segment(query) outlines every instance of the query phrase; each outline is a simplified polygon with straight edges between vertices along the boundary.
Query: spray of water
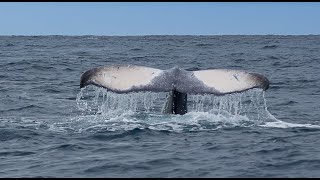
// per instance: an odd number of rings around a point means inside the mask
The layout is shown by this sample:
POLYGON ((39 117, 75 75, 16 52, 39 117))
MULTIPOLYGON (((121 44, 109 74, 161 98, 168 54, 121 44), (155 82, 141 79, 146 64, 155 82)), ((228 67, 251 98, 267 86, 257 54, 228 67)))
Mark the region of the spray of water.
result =
POLYGON ((203 131, 210 131, 222 128, 245 127, 252 127, 257 126, 269 128, 316 128, 320 129, 319 125, 287 123, 279 120, 270 113, 267 108, 267 102, 265 96, 265 92, 258 89, 253 89, 246 92, 239 93, 222 96, 217 96, 209 94, 205 95, 188 95, 188 113, 183 115, 165 114, 161 112, 165 103, 168 92, 157 93, 153 92, 142 92, 121 94, 117 94, 95 86, 87 86, 77 94, 75 112, 76 115, 72 115, 68 118, 53 117, 48 122, 46 117, 37 117, 36 119, 29 117, 18 119, 16 117, 8 118, 0 118, 2 124, 15 124, 19 126, 23 125, 29 128, 43 129, 52 131, 78 133, 86 132, 109 131, 128 131, 136 128, 143 129, 162 130, 178 132, 203 131))
POLYGON ((89 86, 80 91, 78 95, 76 100, 78 109, 81 111, 82 115, 89 114, 98 114, 104 116, 108 116, 111 114, 115 115, 119 115, 130 112, 147 112, 145 113, 155 112, 159 111, 160 106, 159 105, 159 101, 164 101, 165 97, 165 93, 145 92, 141 92, 121 94, 114 93, 105 89, 93 86, 89 86), (86 90, 90 88, 94 90, 86 90))
POLYGON ((231 127, 242 126, 240 127, 255 126, 285 128, 297 127, 320 128, 320 126, 308 124, 294 124, 281 121, 274 117, 267 109, 267 102, 265 96, 265 92, 259 89, 253 89, 245 92, 230 94, 222 96, 216 96, 211 94, 203 95, 188 95, 188 113, 182 115, 162 114, 161 111, 165 102, 168 92, 157 93, 153 92, 139 92, 122 94, 118 94, 96 86, 88 86, 80 90, 76 100, 78 109, 81 115, 74 117, 71 121, 73 127, 80 126, 80 130, 88 131, 100 129, 111 131, 126 130, 137 128, 141 129, 146 128, 158 130, 179 131, 185 131, 214 130, 223 127, 231 127))
POLYGON ((188 113, 182 115, 162 114, 161 112, 168 92, 157 93, 153 92, 141 92, 122 94, 117 94, 95 86, 88 86, 81 90, 77 96, 77 108, 82 114, 72 120, 73 126, 80 125, 82 130, 91 130, 102 129, 111 131, 122 130, 128 130, 136 128, 146 128, 159 130, 180 131, 188 131, 211 130, 223 127, 246 126, 280 127, 280 128, 295 127, 315 127, 315 125, 306 125, 286 123, 275 118, 267 109, 267 103, 265 97, 265 92, 259 89, 253 89, 245 92, 225 95, 226 96, 217 96, 209 94, 205 95, 188 95, 188 113))

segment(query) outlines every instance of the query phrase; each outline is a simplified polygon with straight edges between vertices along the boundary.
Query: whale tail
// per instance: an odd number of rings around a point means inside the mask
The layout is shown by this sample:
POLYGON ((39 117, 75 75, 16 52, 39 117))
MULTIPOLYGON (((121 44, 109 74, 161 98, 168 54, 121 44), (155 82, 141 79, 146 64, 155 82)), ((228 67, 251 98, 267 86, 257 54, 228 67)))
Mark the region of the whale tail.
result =
POLYGON ((80 80, 80 88, 90 85, 99 86, 116 93, 123 93, 144 91, 161 92, 170 92, 166 103, 164 112, 166 113, 183 114, 187 112, 187 94, 208 94, 223 95, 233 93, 246 91, 250 89, 257 88, 265 90, 269 89, 269 80, 260 74, 247 72, 239 70, 225 69, 214 69, 194 71, 188 71, 175 67, 170 69, 164 70, 142 66, 130 65, 113 65, 111 66, 99 67, 91 69, 83 73, 80 80))

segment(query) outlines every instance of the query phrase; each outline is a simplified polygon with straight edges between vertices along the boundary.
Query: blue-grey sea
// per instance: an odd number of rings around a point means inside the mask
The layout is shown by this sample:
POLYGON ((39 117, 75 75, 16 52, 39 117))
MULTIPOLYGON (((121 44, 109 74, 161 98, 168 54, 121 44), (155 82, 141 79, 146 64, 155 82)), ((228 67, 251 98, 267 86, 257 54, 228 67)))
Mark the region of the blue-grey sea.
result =
POLYGON ((222 36, 0 36, 0 177, 198 177, 320 177, 320 36, 316 35, 287 36, 277 35, 224 35, 222 36), (258 89, 224 96, 204 95, 188 95, 188 113, 183 115, 161 114, 166 93, 142 92, 137 93, 117 94, 95 86, 79 87, 81 74, 92 68, 114 64, 129 64, 145 66, 164 70, 174 67, 178 67, 192 71, 220 68, 244 70, 261 74, 270 80, 270 88, 264 92, 258 89))

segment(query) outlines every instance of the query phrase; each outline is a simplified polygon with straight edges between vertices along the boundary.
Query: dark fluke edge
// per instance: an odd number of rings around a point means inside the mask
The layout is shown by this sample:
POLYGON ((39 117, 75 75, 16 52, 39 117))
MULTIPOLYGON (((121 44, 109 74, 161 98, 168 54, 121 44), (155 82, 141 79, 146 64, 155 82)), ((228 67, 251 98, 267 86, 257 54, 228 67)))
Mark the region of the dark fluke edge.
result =
POLYGON ((91 69, 82 74, 80 81, 80 89, 88 85, 93 85, 105 88, 116 93, 123 93, 143 91, 162 92, 170 92, 163 110, 165 113, 184 114, 187 112, 187 94, 209 94, 222 95, 246 91, 250 89, 257 88, 263 89, 265 92, 269 87, 269 80, 262 75, 256 73, 252 73, 239 70, 225 69, 216 69, 192 71, 185 70, 175 67, 170 69, 164 70, 142 66, 130 65, 113 65, 111 66, 99 67, 91 69))

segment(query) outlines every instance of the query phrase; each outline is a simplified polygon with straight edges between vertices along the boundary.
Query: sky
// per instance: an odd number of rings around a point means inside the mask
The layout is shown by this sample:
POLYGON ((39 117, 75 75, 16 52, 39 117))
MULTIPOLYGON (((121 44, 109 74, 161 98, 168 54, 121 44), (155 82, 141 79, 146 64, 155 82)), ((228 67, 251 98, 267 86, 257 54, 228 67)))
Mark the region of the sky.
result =
POLYGON ((205 2, 94 2, 0 2, 0 35, 105 35, 109 36, 160 35, 272 35, 297 35, 320 34, 320 2, 205 2))

